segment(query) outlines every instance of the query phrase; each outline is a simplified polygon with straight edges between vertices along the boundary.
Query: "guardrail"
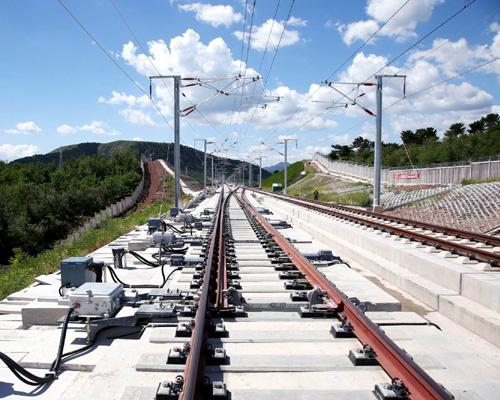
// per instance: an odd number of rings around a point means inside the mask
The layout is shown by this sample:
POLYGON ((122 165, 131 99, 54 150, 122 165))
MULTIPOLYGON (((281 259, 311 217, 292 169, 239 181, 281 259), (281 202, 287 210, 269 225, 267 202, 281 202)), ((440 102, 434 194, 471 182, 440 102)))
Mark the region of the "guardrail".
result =
MULTIPOLYGON (((382 169, 381 179, 383 184, 394 185, 417 185, 426 184, 430 185, 447 184, 457 184, 466 179, 481 179, 500 178, 500 159, 497 157, 483 160, 448 164, 435 164, 431 166, 421 167, 409 167, 387 168, 382 169)), ((349 162, 332 160, 317 152, 313 157, 313 160, 319 163, 326 169, 332 173, 368 182, 372 182, 374 177, 374 170, 373 166, 349 162)))

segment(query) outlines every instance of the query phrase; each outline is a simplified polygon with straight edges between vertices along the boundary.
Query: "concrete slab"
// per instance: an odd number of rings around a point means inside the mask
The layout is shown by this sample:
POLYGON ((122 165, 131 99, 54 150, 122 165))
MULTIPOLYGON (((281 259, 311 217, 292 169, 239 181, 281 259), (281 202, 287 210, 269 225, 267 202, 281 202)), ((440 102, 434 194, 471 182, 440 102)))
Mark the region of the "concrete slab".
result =
POLYGON ((451 319, 461 324, 492 343, 500 347, 500 314, 496 313, 477 303, 471 301, 462 296, 441 296, 439 299, 439 312, 451 319))
POLYGON ((477 302, 489 309, 498 313, 500 312, 500 275, 496 272, 481 272, 483 273, 471 274, 466 274, 462 276, 461 294, 469 299, 477 302))

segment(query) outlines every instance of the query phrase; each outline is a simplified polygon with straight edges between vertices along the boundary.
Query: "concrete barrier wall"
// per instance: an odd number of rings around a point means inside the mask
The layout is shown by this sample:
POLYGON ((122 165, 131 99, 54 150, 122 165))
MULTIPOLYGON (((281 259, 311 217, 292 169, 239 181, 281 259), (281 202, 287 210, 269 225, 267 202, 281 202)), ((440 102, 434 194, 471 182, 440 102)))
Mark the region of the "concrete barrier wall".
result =
POLYGON ((79 227, 72 232, 63 240, 61 242, 66 244, 74 241, 80 238, 84 234, 86 230, 99 227, 104 223, 106 219, 115 217, 124 213, 133 207, 138 202, 144 187, 144 163, 146 162, 145 158, 141 155, 141 161, 142 179, 136 187, 132 194, 109 206, 99 212, 95 213, 94 217, 91 217, 84 222, 82 226, 79 227))
MULTIPOLYGON (((382 183, 390 185, 443 184, 458 184, 464 179, 477 179, 500 178, 500 159, 489 159, 489 160, 458 163, 452 165, 446 164, 428 167, 402 168, 383 168, 381 176, 382 183)), ((372 183, 374 175, 374 170, 373 166, 341 161, 333 161, 317 152, 312 158, 332 173, 372 183)))

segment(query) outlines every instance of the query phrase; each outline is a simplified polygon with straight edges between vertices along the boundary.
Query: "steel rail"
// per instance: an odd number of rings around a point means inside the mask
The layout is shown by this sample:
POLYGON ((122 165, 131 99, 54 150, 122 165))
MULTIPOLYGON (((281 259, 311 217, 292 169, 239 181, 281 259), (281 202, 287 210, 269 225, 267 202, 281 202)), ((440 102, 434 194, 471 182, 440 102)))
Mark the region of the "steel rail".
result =
POLYGON ((420 221, 413 220, 406 218, 387 215, 379 212, 375 212, 351 207, 338 204, 333 204, 325 202, 304 200, 316 204, 328 207, 342 210, 385 220, 392 222, 420 228, 434 232, 437 232, 458 237, 459 238, 466 239, 487 244, 494 246, 500 246, 500 239, 491 235, 468 231, 420 221))
MULTIPOLYGON (((304 203, 318 205, 362 215, 385 220, 392 222, 419 228, 448 235, 452 235, 458 238, 466 239, 487 244, 494 246, 500 246, 500 238, 485 234, 438 225, 406 218, 393 216, 377 212, 336 204, 316 200, 312 200, 301 198, 294 198, 281 194, 272 193, 272 195, 278 198, 297 200, 304 203)), ((271 194, 262 190, 252 188, 252 190, 265 194, 271 194)))
MULTIPOLYGON (((226 238, 226 218, 221 218, 220 221, 218 244, 218 252, 217 275, 217 284, 216 293, 215 308, 219 310, 228 309, 228 299, 224 295, 224 294, 228 287, 227 268, 226 245, 225 236, 226 238)), ((225 213, 231 197, 233 194, 232 190, 225 199, 222 212, 225 213)))
POLYGON ((184 377, 183 389, 179 397, 180 400, 192 400, 196 399, 199 382, 199 377, 201 368, 202 346, 206 338, 206 317, 208 309, 210 290, 210 283, 213 272, 214 266, 217 262, 217 242, 220 237, 220 232, 224 216, 225 201, 224 200, 224 190, 222 189, 215 214, 209 250, 207 254, 200 297, 197 310, 195 315, 194 326, 191 337, 190 350, 186 362, 183 375, 184 377))
POLYGON ((413 359, 392 340, 357 307, 353 304, 349 298, 322 274, 256 210, 246 197, 244 190, 242 196, 237 197, 242 205, 261 225, 273 238, 276 243, 287 255, 295 266, 301 271, 312 286, 320 288, 330 299, 329 303, 337 312, 342 312, 353 328, 353 332, 362 344, 371 346, 375 353, 378 362, 391 378, 399 378, 409 390, 411 399, 443 399, 450 400, 454 398, 443 386, 438 383, 413 361, 413 359))
MULTIPOLYGON (((393 226, 386 223, 364 218, 361 216, 349 214, 344 211, 340 211, 332 207, 301 199, 292 198, 287 196, 251 189, 262 194, 267 195, 326 214, 348 220, 365 226, 369 226, 398 236, 412 240, 416 240, 425 244, 433 246, 437 248, 455 253, 483 262, 488 263, 495 267, 500 267, 500 255, 484 249, 476 248, 466 244, 453 242, 447 239, 430 236, 424 233, 416 232, 400 227, 393 226)), ((353 212, 358 210, 347 208, 346 211, 353 212)), ((375 218, 382 218, 377 212, 375 218)), ((430 224, 428 226, 439 227, 430 224)), ((390 222, 398 222, 397 218, 396 220, 390 222)), ((413 225, 417 226, 418 222, 413 225)))

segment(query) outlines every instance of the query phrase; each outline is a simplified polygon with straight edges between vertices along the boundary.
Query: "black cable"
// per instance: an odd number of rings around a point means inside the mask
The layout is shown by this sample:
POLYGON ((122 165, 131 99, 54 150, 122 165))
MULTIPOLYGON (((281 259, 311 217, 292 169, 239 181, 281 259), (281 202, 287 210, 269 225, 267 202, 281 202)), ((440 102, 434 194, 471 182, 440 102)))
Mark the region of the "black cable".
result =
POLYGON ((38 376, 31 373, 4 353, 0 353, 0 360, 2 360, 16 377, 26 384, 34 386, 39 386, 50 382, 56 379, 61 363, 67 331, 70 318, 74 310, 70 307, 63 324, 56 358, 52 364, 50 369, 50 373, 43 377, 38 376))
POLYGON ((4 353, 0 353, 0 360, 2 360, 15 376, 25 383, 34 386, 39 386, 50 381, 45 377, 39 377, 30 373, 30 372, 26 370, 12 359, 4 353))
POLYGON ((159 263, 153 262, 148 260, 139 254, 134 251, 128 251, 129 255, 130 254, 140 261, 146 265, 153 267, 159 267, 160 265, 159 263))
POLYGON ((439 325, 436 324, 428 321, 429 322, 420 322, 422 323, 415 322, 413 323, 409 322, 407 323, 403 322, 399 323, 397 322, 393 322, 377 323, 378 326, 432 326, 436 328, 441 331, 442 330, 439 325))
POLYGON ((61 333, 58 350, 57 354, 56 359, 52 368, 51 369, 52 373, 53 371, 56 377, 61 363, 61 360, 64 348, 65 341, 70 318, 73 312, 73 308, 70 308, 69 312, 68 312, 64 321, 61 333))
MULTIPOLYGON (((138 328, 141 328, 132 332, 128 332, 123 334, 112 336, 107 336, 106 339, 115 339, 122 338, 134 335, 135 334, 141 333, 142 336, 142 334, 146 328, 147 327, 143 326, 138 328)), ((133 326, 134 328, 137 326, 133 326)))
POLYGON ((82 347, 69 352, 63 354, 62 357, 64 361, 68 361, 71 357, 74 357, 80 355, 85 352, 89 350, 95 345, 97 340, 102 333, 110 329, 122 327, 123 329, 123 326, 118 326, 114 325, 116 326, 106 326, 99 330, 94 337, 94 339, 88 344, 82 347))
POLYGON ((112 279, 115 283, 119 283, 123 285, 126 288, 159 288, 162 287, 158 285, 144 284, 128 284, 122 281, 118 276, 114 270, 108 265, 107 267, 110 273, 112 279))
POLYGON ((162 283, 163 281, 162 286, 165 284, 166 280, 164 268, 165 268, 165 264, 164 263, 161 267, 162 281, 162 283))
POLYGON ((171 224, 168 224, 167 222, 166 227, 167 227, 171 229, 173 231, 180 234, 184 233, 183 231, 176 227, 171 224))
POLYGON ((162 285, 160 286, 163 287, 164 287, 169 279, 175 271, 181 270, 182 268, 183 267, 178 267, 176 268, 175 268, 170 272, 166 278, 164 278, 164 281, 162 285))

